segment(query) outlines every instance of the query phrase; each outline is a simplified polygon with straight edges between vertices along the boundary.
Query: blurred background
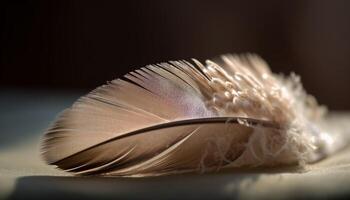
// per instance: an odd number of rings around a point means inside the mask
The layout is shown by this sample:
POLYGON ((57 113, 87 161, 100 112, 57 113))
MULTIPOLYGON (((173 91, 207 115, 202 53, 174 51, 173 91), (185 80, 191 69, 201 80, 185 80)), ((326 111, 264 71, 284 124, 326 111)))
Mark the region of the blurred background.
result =
POLYGON ((77 1, 5 1, 0 2, 0 30, 0 70, 0 89, 8 91, 14 89, 37 89, 49 91, 78 89, 86 92, 108 81, 121 76, 130 71, 148 64, 171 60, 197 58, 202 61, 224 53, 236 53, 255 52, 268 61, 274 71, 288 74, 293 71, 301 75, 304 85, 308 92, 316 96, 320 103, 325 104, 330 108, 336 110, 350 109, 350 1, 311 0, 307 1, 282 1, 278 0, 266 1, 237 0, 223 1, 196 0, 158 1, 95 1, 91 0, 77 1))

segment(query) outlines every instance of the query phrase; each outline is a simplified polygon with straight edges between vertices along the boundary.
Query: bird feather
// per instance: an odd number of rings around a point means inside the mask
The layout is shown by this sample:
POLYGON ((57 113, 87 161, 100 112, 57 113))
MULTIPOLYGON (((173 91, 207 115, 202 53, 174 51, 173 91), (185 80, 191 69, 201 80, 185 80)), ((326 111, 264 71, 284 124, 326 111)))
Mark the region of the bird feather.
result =
POLYGON ((254 54, 240 55, 227 54, 213 60, 208 60, 203 64, 193 58, 191 62, 181 60, 147 66, 126 74, 123 79, 117 79, 92 91, 79 99, 69 108, 62 112, 45 134, 42 146, 42 154, 47 163, 72 173, 87 175, 136 176, 147 176, 191 172, 203 172, 225 168, 265 167, 296 164, 301 165, 319 160, 340 148, 344 143, 335 144, 323 138, 336 138, 333 134, 322 131, 320 125, 324 118, 325 109, 317 104, 316 99, 304 92, 299 77, 293 74, 289 77, 273 74, 264 60, 254 54))

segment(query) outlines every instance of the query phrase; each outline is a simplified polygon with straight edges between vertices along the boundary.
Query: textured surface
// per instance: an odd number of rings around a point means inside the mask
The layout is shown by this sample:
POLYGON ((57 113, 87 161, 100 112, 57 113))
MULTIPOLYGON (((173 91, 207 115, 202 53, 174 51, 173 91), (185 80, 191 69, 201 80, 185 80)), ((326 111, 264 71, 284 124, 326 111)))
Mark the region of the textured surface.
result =
MULTIPOLYGON (((307 166, 306 170, 301 171, 297 169, 274 169, 267 171, 249 171, 245 172, 227 171, 220 173, 200 174, 189 174, 178 176, 170 176, 147 178, 112 178, 90 177, 72 177, 47 165, 40 159, 38 145, 42 132, 59 111, 70 104, 83 93, 55 93, 44 91, 2 91, 1 96, 0 114, 1 122, 0 171, 0 192, 1 198, 9 197, 16 199, 38 199, 38 197, 53 197, 59 199, 66 197, 81 199, 103 198, 116 199, 163 199, 185 199, 236 199, 260 197, 269 198, 279 198, 292 199, 297 197, 330 198, 346 197, 350 195, 350 148, 345 149, 335 155, 316 164, 307 166)), ((335 115, 330 122, 336 126, 349 126, 350 114, 344 113, 335 115)))

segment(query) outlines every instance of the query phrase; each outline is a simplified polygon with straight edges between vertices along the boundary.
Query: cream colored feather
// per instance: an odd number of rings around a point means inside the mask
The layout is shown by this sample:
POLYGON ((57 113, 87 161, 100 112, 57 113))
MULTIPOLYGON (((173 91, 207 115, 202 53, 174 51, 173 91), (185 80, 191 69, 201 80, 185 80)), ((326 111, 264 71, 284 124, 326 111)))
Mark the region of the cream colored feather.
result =
POLYGON ((338 135, 324 132, 321 128, 325 109, 317 105, 315 99, 305 93, 297 76, 293 74, 288 79, 272 73, 266 63, 257 56, 248 54, 240 56, 232 55, 224 55, 213 61, 208 60, 203 64, 193 58, 192 63, 185 61, 179 61, 150 65, 125 75, 124 79, 118 79, 96 89, 87 95, 80 98, 73 106, 62 113, 46 134, 43 143, 43 156, 46 161, 64 170, 78 174, 93 174, 123 176, 145 176, 199 171, 200 172, 220 169, 225 167, 240 168, 262 166, 266 167, 273 166, 296 164, 302 165, 306 163, 316 161, 341 148, 346 143, 338 135))

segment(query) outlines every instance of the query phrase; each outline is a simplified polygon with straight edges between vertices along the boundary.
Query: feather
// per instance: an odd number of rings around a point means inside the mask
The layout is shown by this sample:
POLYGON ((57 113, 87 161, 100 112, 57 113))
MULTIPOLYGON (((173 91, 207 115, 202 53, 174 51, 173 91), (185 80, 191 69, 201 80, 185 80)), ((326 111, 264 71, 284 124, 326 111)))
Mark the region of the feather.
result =
POLYGON ((88 175, 92 174, 122 176, 146 176, 190 172, 204 172, 223 168, 264 167, 295 164, 302 165, 319 160, 345 145, 340 136, 321 131, 325 111, 324 107, 318 105, 315 99, 303 90, 299 77, 294 74, 287 78, 272 73, 265 61, 255 55, 249 54, 240 56, 228 54, 213 60, 208 60, 203 64, 194 59, 190 62, 184 61, 174 61, 143 67, 96 89, 80 99, 62 113, 45 134, 42 147, 42 154, 47 163, 72 173, 88 175))

